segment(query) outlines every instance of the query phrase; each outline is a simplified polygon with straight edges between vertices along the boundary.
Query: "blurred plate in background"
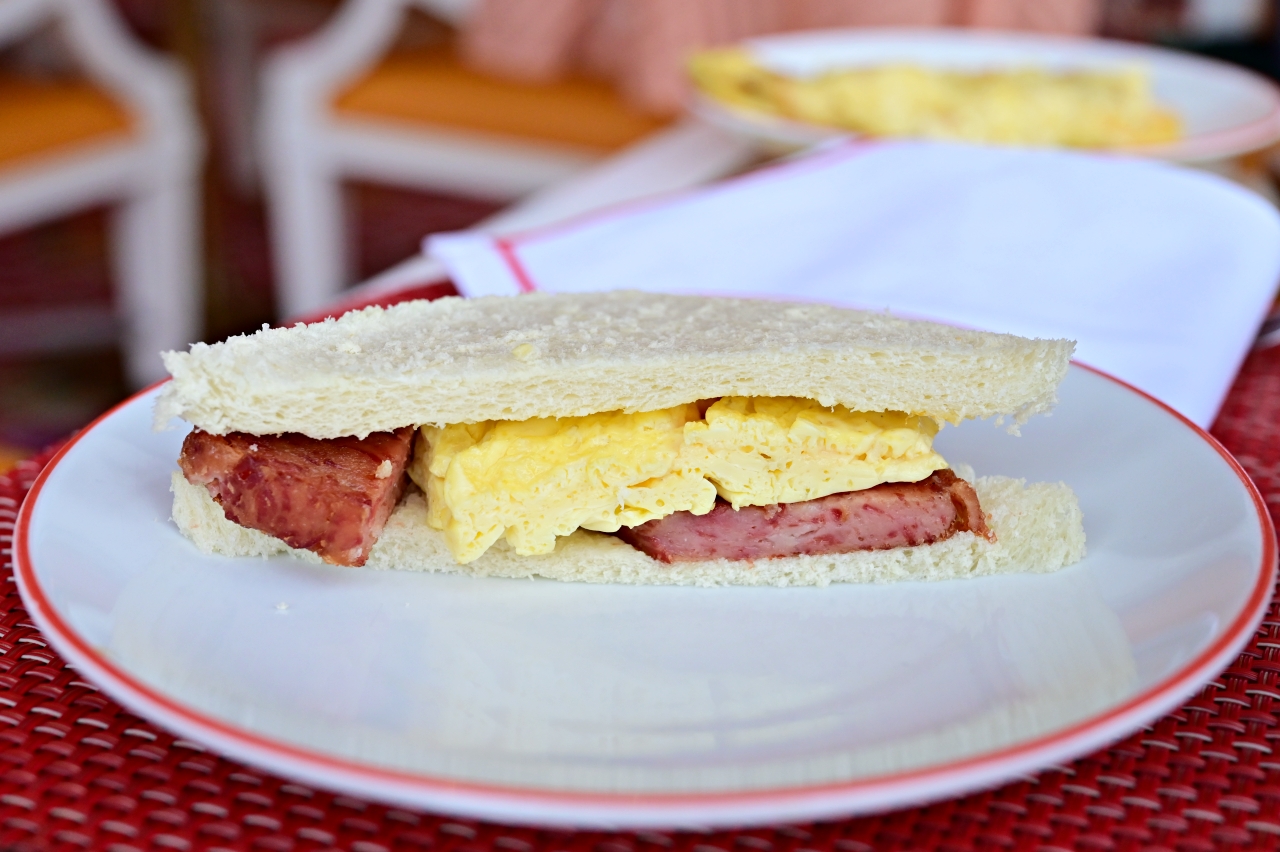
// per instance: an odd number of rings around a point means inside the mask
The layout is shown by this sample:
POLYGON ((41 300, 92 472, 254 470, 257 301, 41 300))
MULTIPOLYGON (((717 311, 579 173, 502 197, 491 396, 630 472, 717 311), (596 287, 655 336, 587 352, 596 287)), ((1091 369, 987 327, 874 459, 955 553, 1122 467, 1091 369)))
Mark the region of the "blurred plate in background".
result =
MULTIPOLYGON (((1110 70, 1139 65, 1148 69, 1156 102, 1180 114, 1185 135, 1173 143, 1125 149, 1130 152, 1173 161, 1199 164, 1229 159, 1264 148, 1280 140, 1280 87, 1265 77, 1233 65, 1173 50, 1116 41, 1025 34, 942 30, 866 29, 812 31, 750 39, 745 45, 765 67, 790 76, 805 77, 831 70, 905 63, 937 69, 968 71, 1035 68, 1052 71, 1083 70, 1110 70)), ((692 106, 695 113, 716 125, 775 148, 800 148, 854 133, 729 106, 700 94, 692 106)))

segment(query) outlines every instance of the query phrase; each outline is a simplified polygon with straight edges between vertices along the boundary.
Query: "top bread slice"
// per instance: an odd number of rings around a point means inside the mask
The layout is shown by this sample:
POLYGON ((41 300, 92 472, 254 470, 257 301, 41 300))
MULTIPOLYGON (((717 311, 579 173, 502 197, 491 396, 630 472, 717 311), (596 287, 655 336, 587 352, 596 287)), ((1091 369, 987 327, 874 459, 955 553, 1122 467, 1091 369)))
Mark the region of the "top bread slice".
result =
POLYGON ((574 295, 548 294, 406 302, 386 309, 373 307, 315 324, 271 329, 162 356, 173 380, 165 386, 155 407, 158 427, 178 415, 213 435, 236 431, 259 435, 294 432, 321 439, 391 430, 402 426, 573 416, 613 410, 646 411, 719 396, 793 396, 862 411, 895 410, 948 422, 1006 415, 1017 423, 1052 406, 1075 344, 1066 340, 1033 340, 820 305, 617 291, 574 295))

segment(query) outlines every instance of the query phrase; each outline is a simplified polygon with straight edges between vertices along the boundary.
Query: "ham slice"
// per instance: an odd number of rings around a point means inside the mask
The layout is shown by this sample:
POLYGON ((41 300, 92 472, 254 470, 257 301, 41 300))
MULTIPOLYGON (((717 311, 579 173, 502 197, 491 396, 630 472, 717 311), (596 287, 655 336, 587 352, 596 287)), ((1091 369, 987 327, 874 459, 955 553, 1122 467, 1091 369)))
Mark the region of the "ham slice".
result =
POLYGON ((861 491, 840 493, 804 502, 733 509, 728 503, 718 500, 711 512, 700 516, 684 511, 619 531, 616 535, 651 557, 666 563, 715 559, 755 559, 806 554, 828 554, 935 543, 962 531, 970 531, 994 541, 972 486, 945 468, 916 483, 887 483, 861 491))
MULTIPOLYGON (((370 434, 367 438, 312 439, 301 435, 255 436, 237 432, 218 437, 196 429, 185 439, 178 464, 189 482, 205 487, 230 521, 275 536, 295 548, 311 550, 331 565, 362 566, 405 489, 414 429, 406 427, 392 432, 370 434)), ((715 559, 750 559, 882 549, 938 542, 964 530, 993 539, 973 488, 949 470, 939 470, 917 483, 892 483, 803 502, 735 509, 720 500, 705 516, 682 512, 617 532, 619 537, 656 560, 669 563, 715 559)))
POLYGON ((283 540, 292 547, 313 551, 331 565, 362 566, 406 486, 405 468, 410 456, 414 429, 407 427, 392 432, 374 433, 362 439, 351 437, 321 440, 300 435, 256 436, 239 433, 217 436, 196 429, 184 441, 178 465, 189 482, 205 486, 229 520, 283 540))

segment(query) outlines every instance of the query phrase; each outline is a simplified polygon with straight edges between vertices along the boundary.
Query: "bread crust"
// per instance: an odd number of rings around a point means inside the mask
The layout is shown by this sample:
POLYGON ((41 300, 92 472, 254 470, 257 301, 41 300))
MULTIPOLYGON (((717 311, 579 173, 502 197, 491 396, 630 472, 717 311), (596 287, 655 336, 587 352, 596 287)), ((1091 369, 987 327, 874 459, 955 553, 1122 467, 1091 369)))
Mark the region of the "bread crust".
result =
POLYGON ((217 436, 234 431, 260 435, 295 432, 317 438, 365 435, 406 426, 585 415, 602 411, 648 411, 720 396, 797 396, 858 411, 901 411, 949 422, 1003 415, 1017 423, 1052 406, 1075 344, 1066 340, 1033 340, 820 305, 614 291, 572 295, 550 294, 408 302, 385 309, 372 307, 312 325, 272 329, 163 355, 173 379, 163 388, 156 406, 156 426, 163 428, 176 415, 217 436))
MULTIPOLYGON (((1003 477, 980 477, 973 483, 997 541, 991 542, 968 531, 934 544, 841 554, 785 557, 750 561, 718 560, 667 565, 652 559, 612 536, 580 530, 560 540, 554 552, 544 556, 518 556, 502 542, 468 565, 459 565, 451 556, 440 533, 427 526, 425 502, 418 491, 409 493, 395 509, 365 568, 462 573, 485 577, 541 578, 594 583, 718 586, 723 585, 825 585, 840 582, 930 581, 1018 572, 1047 573, 1078 561, 1086 555, 1082 515, 1074 493, 1063 483, 1035 483, 1003 477)), ((314 563, 320 560, 312 553, 290 548, 284 542, 227 520, 204 488, 192 485, 175 471, 171 488, 174 494, 173 519, 181 531, 205 554, 264 557, 289 554, 314 563)))

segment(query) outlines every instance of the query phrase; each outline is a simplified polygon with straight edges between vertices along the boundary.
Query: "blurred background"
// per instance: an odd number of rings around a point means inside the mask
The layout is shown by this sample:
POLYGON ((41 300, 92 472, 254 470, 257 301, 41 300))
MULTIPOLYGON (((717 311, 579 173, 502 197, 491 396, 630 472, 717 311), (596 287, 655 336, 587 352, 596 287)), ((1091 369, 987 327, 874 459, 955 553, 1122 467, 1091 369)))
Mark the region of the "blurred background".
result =
MULTIPOLYGON (((318 217, 310 232, 325 235, 310 247, 348 286, 416 254, 426 233, 464 228, 677 120, 687 95, 682 62, 690 50, 764 33, 824 25, 980 26, 1084 34, 1163 45, 1224 59, 1276 78, 1280 73, 1276 4, 1265 0, 810 0, 443 0, 403 4, 375 0, 0 0, 0 469, 70 433, 152 377, 135 352, 166 345, 160 327, 189 340, 214 341, 295 315, 308 300, 280 285, 281 218, 341 208, 341 219, 318 217), (292 115, 263 117, 263 70, 283 47, 316 44, 325 27, 344 14, 369 32, 334 63, 335 108, 354 128, 314 142, 322 166, 327 144, 359 164, 269 213, 271 175, 305 165, 286 160, 262 167, 263 120, 294 128, 292 115), (421 151, 405 151, 396 129, 412 125, 435 128, 421 151), (373 35, 395 19, 390 40, 373 35)), ((1262 175, 1273 181, 1269 152, 1261 152, 1262 175)), ((307 88, 283 69, 279 85, 307 88)))

